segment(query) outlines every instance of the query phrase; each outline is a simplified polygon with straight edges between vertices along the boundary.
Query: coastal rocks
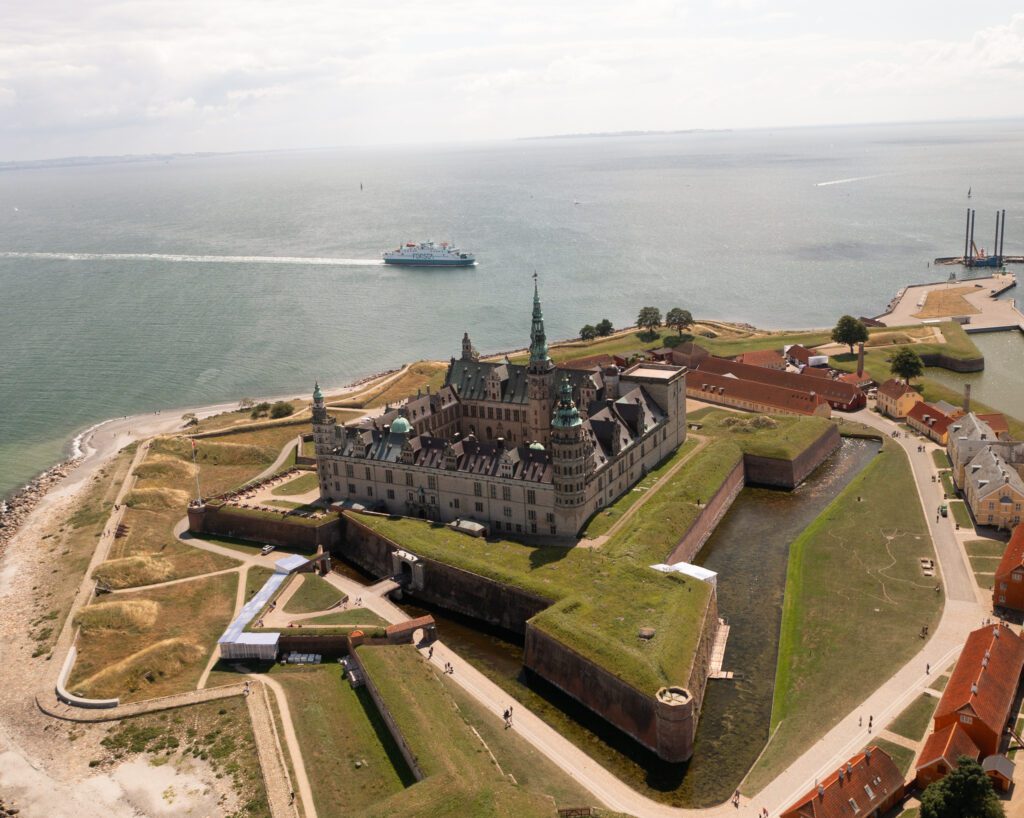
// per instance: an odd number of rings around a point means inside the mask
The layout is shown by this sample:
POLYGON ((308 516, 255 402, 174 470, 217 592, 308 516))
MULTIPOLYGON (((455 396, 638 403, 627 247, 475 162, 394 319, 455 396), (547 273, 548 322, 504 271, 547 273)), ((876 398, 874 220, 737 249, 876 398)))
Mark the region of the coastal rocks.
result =
POLYGON ((15 802, 6 800, 0 795, 0 816, 14 816, 19 814, 20 810, 16 807, 15 802))
MULTIPOLYGON (((68 475, 71 470, 81 462, 82 458, 73 458, 60 463, 44 472, 30 482, 24 487, 5 501, 0 501, 0 555, 32 511, 49 491, 68 475)), ((0 815, 6 814, 0 811, 0 815)))

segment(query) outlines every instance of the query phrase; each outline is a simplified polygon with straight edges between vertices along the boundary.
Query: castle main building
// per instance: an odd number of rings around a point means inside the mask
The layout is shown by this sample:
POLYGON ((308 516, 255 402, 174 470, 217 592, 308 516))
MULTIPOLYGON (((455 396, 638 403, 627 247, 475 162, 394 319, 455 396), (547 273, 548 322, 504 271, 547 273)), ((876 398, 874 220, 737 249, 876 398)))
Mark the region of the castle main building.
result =
POLYGON ((467 333, 463 338, 461 357, 450 361, 443 388, 432 394, 420 395, 376 418, 364 418, 348 425, 339 424, 328 413, 319 387, 314 391, 313 428, 321 497, 324 501, 350 501, 393 514, 450 522, 459 518, 482 523, 494 533, 574 539, 590 516, 625 492, 686 440, 685 367, 644 362, 622 371, 615 367, 584 370, 556 367, 549 357, 539 294, 535 285, 528 365, 480 361, 467 333))

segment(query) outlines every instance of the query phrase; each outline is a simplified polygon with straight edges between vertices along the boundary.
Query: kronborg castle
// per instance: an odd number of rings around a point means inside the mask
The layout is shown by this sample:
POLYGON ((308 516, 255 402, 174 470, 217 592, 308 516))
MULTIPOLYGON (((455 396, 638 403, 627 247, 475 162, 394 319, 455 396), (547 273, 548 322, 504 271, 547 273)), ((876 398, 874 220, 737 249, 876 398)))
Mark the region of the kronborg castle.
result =
POLYGON ((328 414, 319 386, 314 393, 313 426, 321 498, 327 501, 349 501, 389 513, 447 522, 459 519, 481 523, 492 532, 573 539, 591 515, 621 495, 686 440, 685 367, 644 362, 621 371, 616 366, 579 369, 556 366, 549 356, 539 295, 535 285, 528 365, 480 361, 467 334, 463 337, 461 357, 451 359, 442 389, 413 398, 375 418, 365 418, 348 425, 339 424, 328 414))

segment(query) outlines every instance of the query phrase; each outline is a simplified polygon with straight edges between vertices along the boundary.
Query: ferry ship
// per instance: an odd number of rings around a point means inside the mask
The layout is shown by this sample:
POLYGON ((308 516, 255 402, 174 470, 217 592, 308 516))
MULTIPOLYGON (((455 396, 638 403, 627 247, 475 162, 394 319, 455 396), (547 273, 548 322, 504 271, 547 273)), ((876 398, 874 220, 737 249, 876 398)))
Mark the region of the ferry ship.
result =
POLYGON ((417 266, 468 266, 476 264, 474 254, 464 252, 446 242, 438 244, 429 241, 417 244, 410 242, 392 251, 385 251, 382 256, 385 263, 390 264, 417 266))

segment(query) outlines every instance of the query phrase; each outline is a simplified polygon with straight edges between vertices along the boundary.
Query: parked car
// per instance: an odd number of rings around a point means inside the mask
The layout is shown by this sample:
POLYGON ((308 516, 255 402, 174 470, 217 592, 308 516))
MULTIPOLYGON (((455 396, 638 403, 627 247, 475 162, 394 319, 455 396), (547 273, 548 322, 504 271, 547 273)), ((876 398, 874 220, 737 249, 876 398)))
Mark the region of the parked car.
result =
POLYGON ((261 550, 261 554, 264 555, 270 554, 271 552, 275 550, 275 546, 271 544, 268 544, 263 546, 261 550))

